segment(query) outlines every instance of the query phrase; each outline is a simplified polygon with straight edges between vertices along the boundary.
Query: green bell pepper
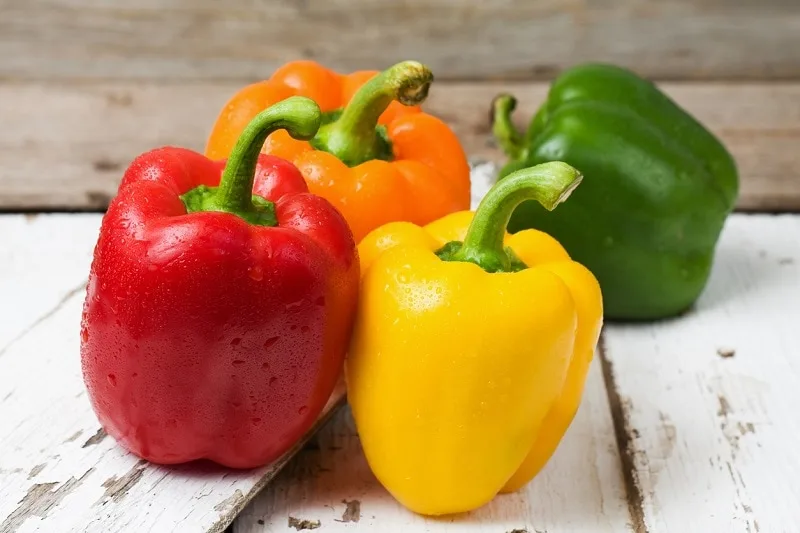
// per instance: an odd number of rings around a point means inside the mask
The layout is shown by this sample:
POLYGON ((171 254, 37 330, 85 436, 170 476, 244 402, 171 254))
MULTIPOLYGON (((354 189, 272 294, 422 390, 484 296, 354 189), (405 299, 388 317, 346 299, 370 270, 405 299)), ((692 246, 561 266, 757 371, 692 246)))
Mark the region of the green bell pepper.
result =
POLYGON ((565 161, 583 173, 584 182, 556 212, 548 212, 535 202, 525 202, 514 212, 508 229, 513 232, 529 228, 541 229, 559 240, 574 259, 589 268, 599 280, 603 292, 605 317, 620 320, 650 320, 673 316, 690 308, 707 284, 718 238, 726 219, 735 206, 740 182, 735 162, 722 143, 701 124, 648 81, 627 70, 611 65, 585 64, 568 69, 553 81, 546 101, 538 111, 524 136, 516 130, 510 118, 517 102, 511 95, 500 94, 493 103, 493 132, 511 161, 500 171, 500 179, 518 169, 553 160, 565 161))

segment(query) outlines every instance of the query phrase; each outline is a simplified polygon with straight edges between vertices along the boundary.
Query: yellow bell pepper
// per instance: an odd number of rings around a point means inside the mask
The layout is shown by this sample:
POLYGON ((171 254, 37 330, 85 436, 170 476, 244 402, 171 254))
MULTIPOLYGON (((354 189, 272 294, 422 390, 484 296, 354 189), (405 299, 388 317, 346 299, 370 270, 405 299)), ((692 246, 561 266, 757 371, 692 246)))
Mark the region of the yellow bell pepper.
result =
POLYGON ((512 212, 522 201, 534 199, 551 211, 582 181, 577 170, 559 161, 517 171, 490 189, 476 212, 456 212, 422 227, 406 222, 389 223, 369 233, 359 246, 362 270, 359 312, 346 365, 348 398, 367 461, 381 484, 403 505, 421 515, 439 515, 476 510, 501 492, 515 491, 532 479, 550 458, 576 413, 602 324, 602 297, 597 280, 584 266, 572 261, 562 246, 547 234, 531 229, 510 236, 505 229, 512 212))

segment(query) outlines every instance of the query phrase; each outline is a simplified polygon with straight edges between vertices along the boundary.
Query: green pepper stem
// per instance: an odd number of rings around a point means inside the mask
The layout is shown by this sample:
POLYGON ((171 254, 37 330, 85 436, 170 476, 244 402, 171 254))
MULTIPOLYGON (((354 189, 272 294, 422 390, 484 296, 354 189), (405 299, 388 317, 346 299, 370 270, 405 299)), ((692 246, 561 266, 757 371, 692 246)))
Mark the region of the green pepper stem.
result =
POLYGON ((266 139, 274 130, 285 129, 294 139, 309 140, 317 133, 321 120, 321 111, 317 104, 309 98, 294 96, 277 103, 258 114, 248 125, 241 134, 227 161, 217 193, 217 202, 219 207, 227 211, 249 210, 253 208, 252 193, 258 157, 266 139))
POLYGON ((338 119, 321 127, 314 144, 321 149, 331 153, 348 165, 354 166, 370 160, 379 158, 381 150, 380 139, 376 131, 380 116, 395 99, 406 106, 420 105, 426 98, 434 76, 429 68, 415 61, 405 61, 396 64, 373 77, 360 88, 346 106, 338 119))
POLYGON ((462 246, 452 256, 452 260, 473 262, 490 272, 511 270, 511 259, 504 249, 504 239, 508 223, 514 210, 524 201, 536 200, 550 212, 566 199, 582 180, 582 176, 578 170, 563 162, 554 161, 519 170, 500 180, 485 196, 480 203, 469 227, 462 246))
POLYGON ((252 193, 259 154, 267 137, 276 130, 285 129, 294 139, 311 140, 318 130, 321 122, 321 111, 317 104, 309 98, 294 96, 277 103, 258 114, 247 126, 240 136, 228 159, 218 187, 199 186, 180 196, 189 213, 204 211, 214 211, 231 213, 253 224, 265 226, 276 226, 277 222, 274 212, 274 206, 271 202, 252 193))
POLYGON ((492 130, 495 138, 507 156, 513 159, 519 159, 524 148, 523 143, 523 138, 513 123, 511 116, 517 105, 517 100, 512 96, 508 94, 501 94, 496 97, 492 103, 492 130))

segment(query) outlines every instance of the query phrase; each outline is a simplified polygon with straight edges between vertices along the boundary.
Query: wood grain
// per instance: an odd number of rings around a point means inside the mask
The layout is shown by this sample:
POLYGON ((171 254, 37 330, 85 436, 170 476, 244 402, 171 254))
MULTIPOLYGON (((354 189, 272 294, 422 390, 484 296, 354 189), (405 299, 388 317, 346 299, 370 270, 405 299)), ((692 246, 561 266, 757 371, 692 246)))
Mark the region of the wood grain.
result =
POLYGON ((796 502, 800 500, 800 464, 797 460, 800 425, 795 409, 800 401, 800 349, 797 328, 800 281, 800 216, 736 215, 729 220, 721 239, 711 280, 695 309, 680 318, 648 325, 607 325, 604 332, 606 358, 611 371, 610 385, 620 400, 620 411, 633 468, 632 476, 645 528, 648 533, 724 531, 738 533, 795 531, 800 517, 796 502))
POLYGON ((800 4, 791 0, 668 0, 551 0, 531 2, 524 0, 409 0, 389 2, 378 0, 306 0, 289 2, 280 0, 230 0, 223 3, 210 0, 145 0, 140 2, 85 0, 3 0, 0 23, 0 78, 34 80, 93 79, 210 80, 259 78, 287 60, 309 57, 342 71, 384 67, 399 60, 413 58, 429 63, 439 79, 490 78, 541 79, 577 62, 600 59, 635 68, 643 74, 661 79, 728 79, 797 78, 800 74, 800 31, 800 4))
MULTIPOLYGON (((274 464, 248 471, 234 471, 204 464, 166 468, 148 464, 123 451, 100 427, 86 397, 80 369, 78 332, 86 278, 100 220, 99 214, 0 216, 0 293, 4 302, 0 324, 0 527, 0 533, 35 532, 207 531, 220 533, 302 445, 305 438, 274 464)), ((344 389, 339 387, 319 420, 320 425, 342 404, 344 389)))
MULTIPOLYGON (((172 144, 202 150, 211 124, 229 96, 241 86, 233 82, 160 84, 115 82, 111 83, 0 83, 0 111, 5 127, 0 129, 0 210, 101 209, 107 205, 126 167, 137 154, 158 146, 172 144)), ((664 90, 719 135, 735 156, 740 169, 742 183, 739 210, 800 210, 800 83, 664 83, 664 90)), ((503 158, 491 139, 489 121, 489 105, 495 94, 507 90, 518 96, 521 103, 515 119, 523 126, 547 94, 547 83, 436 83, 425 108, 447 121, 459 136, 472 160, 503 162, 503 158)))

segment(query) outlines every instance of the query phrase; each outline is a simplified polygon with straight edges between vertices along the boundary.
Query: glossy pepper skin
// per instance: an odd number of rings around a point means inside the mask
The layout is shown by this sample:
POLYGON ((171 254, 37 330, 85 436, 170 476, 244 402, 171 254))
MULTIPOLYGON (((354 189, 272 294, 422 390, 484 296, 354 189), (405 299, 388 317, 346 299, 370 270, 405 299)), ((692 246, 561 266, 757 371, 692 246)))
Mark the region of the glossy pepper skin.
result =
POLYGON ((359 245, 362 269, 359 311, 346 364, 348 399, 368 463, 378 479, 399 502, 417 514, 438 515, 470 511, 490 501, 497 493, 518 490, 537 474, 552 455, 577 410, 602 323, 602 297, 596 278, 585 268, 571 259, 557 241, 536 229, 510 235, 503 231, 514 207, 525 199, 536 199, 552 210, 581 180, 570 166, 555 162, 520 171, 490 190, 477 210, 454 213, 422 227, 406 222, 390 223, 370 233, 359 245))
POLYGON ((512 232, 535 227, 555 237, 575 259, 588 267, 596 275, 603 290, 606 319, 649 320, 677 315, 691 306, 703 290, 709 276, 717 241, 726 219, 734 207, 738 193, 738 175, 734 159, 715 136, 650 82, 627 70, 610 65, 590 64, 568 69, 553 82, 546 101, 536 113, 525 136, 515 131, 510 119, 516 100, 505 94, 494 100, 495 134, 511 159, 500 175, 555 158, 578 168, 585 176, 584 182, 567 204, 552 215, 533 202, 525 202, 514 214, 508 228, 512 232))
POLYGON ((106 432, 133 453, 154 463, 171 464, 206 458, 229 467, 248 468, 267 464, 287 450, 316 420, 340 376, 357 303, 359 264, 355 243, 343 217, 325 200, 309 193, 299 172, 289 162, 257 153, 266 133, 281 127, 296 137, 309 138, 317 129, 321 112, 312 100, 297 98, 280 102, 253 119, 226 163, 183 148, 164 147, 140 155, 128 169, 102 223, 90 274, 81 328, 82 369, 92 406, 106 432))
POLYGON ((269 79, 243 87, 225 105, 211 130, 205 154, 212 158, 226 158, 241 131, 254 115, 275 102, 291 95, 302 95, 315 100, 324 112, 323 125, 312 140, 295 139, 280 130, 269 136, 262 151, 291 161, 300 169, 312 193, 325 197, 343 214, 351 227, 357 242, 369 231, 387 222, 404 220, 424 224, 452 212, 470 208, 470 172, 465 153, 455 133, 439 118, 421 111, 419 106, 426 98, 433 76, 428 67, 412 61, 401 62, 382 72, 360 71, 345 75, 337 73, 311 61, 295 61, 280 67, 269 79))

